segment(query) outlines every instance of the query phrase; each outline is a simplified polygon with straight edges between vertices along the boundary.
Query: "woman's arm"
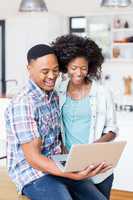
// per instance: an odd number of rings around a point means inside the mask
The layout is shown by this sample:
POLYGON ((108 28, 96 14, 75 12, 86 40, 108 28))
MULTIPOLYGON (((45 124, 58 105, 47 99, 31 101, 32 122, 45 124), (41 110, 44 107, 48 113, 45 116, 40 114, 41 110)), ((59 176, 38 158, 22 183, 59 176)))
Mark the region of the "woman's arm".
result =
POLYGON ((110 131, 107 133, 102 135, 101 138, 97 139, 99 140, 94 141, 95 143, 98 142, 108 142, 115 139, 116 135, 117 134, 111 131, 110 131))

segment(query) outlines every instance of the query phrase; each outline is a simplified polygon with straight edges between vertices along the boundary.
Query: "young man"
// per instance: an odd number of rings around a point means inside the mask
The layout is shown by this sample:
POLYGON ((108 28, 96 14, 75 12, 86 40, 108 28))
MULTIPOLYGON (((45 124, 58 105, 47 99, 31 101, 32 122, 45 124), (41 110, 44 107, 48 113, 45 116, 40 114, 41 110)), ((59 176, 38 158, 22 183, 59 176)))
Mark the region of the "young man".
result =
POLYGON ((90 187, 87 179, 105 170, 107 166, 103 162, 98 166, 90 166, 83 171, 76 173, 64 173, 60 171, 54 162, 50 159, 51 155, 57 154, 61 154, 60 128, 59 118, 60 114, 59 112, 58 97, 56 93, 53 90, 59 72, 59 68, 57 59, 52 48, 43 44, 32 47, 29 51, 27 55, 29 76, 29 80, 27 84, 24 88, 11 102, 5 113, 7 134, 7 162, 9 174, 15 184, 20 192, 33 200, 54 200, 88 199, 107 200, 101 193, 97 197, 94 190, 93 194, 90 187))

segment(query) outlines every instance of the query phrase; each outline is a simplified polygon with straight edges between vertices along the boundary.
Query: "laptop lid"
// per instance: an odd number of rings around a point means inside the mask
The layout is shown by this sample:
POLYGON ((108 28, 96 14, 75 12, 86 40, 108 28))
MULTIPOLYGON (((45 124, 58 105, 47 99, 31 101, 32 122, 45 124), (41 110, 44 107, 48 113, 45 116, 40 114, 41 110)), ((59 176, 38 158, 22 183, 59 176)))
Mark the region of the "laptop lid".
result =
POLYGON ((114 141, 112 142, 101 143, 83 144, 77 144, 73 145, 67 157, 67 159, 64 167, 62 167, 62 170, 65 172, 73 172, 80 171, 84 169, 90 165, 94 164, 98 164, 104 161, 108 164, 113 166, 113 168, 116 166, 120 158, 126 144, 126 141, 114 141))

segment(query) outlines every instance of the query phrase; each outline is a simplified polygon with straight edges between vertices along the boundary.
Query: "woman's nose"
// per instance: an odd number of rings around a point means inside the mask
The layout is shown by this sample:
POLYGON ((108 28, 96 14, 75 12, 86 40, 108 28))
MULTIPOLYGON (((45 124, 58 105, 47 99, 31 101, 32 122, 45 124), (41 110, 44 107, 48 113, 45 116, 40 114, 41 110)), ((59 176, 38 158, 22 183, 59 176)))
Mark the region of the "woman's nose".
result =
POLYGON ((76 73, 79 77, 81 74, 81 69, 79 68, 77 68, 76 73))

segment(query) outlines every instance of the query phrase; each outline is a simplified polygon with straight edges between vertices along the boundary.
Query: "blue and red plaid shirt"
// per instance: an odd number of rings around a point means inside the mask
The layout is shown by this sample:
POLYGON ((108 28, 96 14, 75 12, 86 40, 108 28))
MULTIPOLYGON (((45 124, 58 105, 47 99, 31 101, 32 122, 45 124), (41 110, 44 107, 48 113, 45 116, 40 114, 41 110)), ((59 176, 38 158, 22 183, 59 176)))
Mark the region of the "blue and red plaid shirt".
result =
POLYGON ((44 173, 36 169, 32 168, 25 158, 24 154, 22 150, 21 144, 27 143, 31 141, 36 138, 41 138, 42 142, 42 154, 48 157, 55 154, 59 154, 61 152, 59 136, 60 132, 60 124, 59 119, 60 115, 59 108, 59 100, 57 95, 55 91, 50 92, 49 96, 45 93, 33 82, 29 80, 28 84, 19 95, 12 100, 6 111, 5 116, 6 121, 7 141, 7 161, 8 171, 11 178, 16 185, 19 191, 21 192, 23 187, 27 184, 43 176, 44 173))

